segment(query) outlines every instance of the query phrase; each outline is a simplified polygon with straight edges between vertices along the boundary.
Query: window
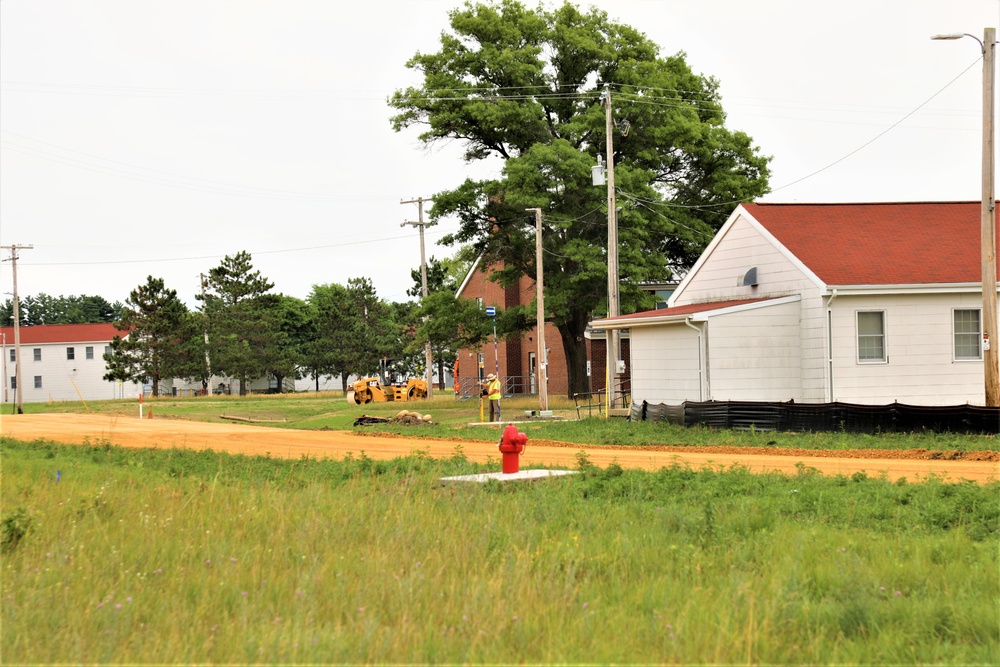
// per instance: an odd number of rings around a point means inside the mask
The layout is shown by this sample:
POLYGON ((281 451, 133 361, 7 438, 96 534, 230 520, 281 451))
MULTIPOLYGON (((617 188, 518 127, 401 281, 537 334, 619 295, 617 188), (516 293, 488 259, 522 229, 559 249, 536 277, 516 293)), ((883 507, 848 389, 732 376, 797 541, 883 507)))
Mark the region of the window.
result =
POLYGON ((37 389, 41 389, 42 387, 42 376, 34 376, 34 388, 37 389))
POLYGON ((85 356, 87 360, 93 360, 94 358, 94 347, 92 346, 87 346, 85 349, 85 356))
POLYGON ((482 310, 484 309, 484 301, 482 297, 476 297, 476 302, 479 309, 482 310))
POLYGON ((73 347, 67 347, 66 350, 66 356, 67 360, 74 360, 75 358, 75 348, 73 347))
POLYGON ((16 382, 16 376, 11 376, 10 379, 10 386, 11 390, 15 390, 17 389, 16 382))
POLYGON ((953 313, 954 347, 954 356, 956 360, 978 360, 982 358, 982 348, 981 341, 982 337, 980 309, 969 309, 963 310, 955 309, 953 313))
POLYGON ((880 311, 873 312, 857 312, 858 360, 862 362, 886 362, 885 345, 885 329, 884 312, 880 311))
POLYGON ((16 350, 12 348, 9 353, 9 357, 11 362, 15 362, 16 360, 16 350))
POLYGON ((111 346, 105 346, 104 350, 104 354, 110 356, 111 356, 112 352, 112 350, 111 346))
POLYGON ((33 351, 33 360, 37 362, 41 362, 41 352, 42 352, 41 348, 34 348, 33 351))

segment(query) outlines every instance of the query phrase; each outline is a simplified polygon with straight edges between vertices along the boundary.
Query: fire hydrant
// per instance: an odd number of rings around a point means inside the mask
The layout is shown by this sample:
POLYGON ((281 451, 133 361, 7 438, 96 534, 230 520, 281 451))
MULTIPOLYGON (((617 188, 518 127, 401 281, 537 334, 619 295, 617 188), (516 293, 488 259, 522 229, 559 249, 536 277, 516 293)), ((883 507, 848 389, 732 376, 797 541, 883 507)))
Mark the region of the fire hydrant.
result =
POLYGON ((518 432, 514 424, 509 424, 504 430, 498 447, 502 455, 502 471, 504 474, 515 473, 519 471, 519 454, 524 451, 527 439, 527 435, 522 432, 518 432))

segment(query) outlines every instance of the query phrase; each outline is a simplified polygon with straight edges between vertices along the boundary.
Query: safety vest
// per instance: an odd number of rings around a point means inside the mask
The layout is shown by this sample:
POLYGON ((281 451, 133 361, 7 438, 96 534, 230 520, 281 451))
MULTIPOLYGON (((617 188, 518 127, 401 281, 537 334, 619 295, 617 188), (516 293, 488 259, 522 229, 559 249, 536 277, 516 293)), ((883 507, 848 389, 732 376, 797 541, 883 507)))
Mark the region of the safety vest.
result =
POLYGON ((500 400, 501 394, 501 387, 499 379, 495 379, 489 383, 488 388, 488 396, 489 400, 500 400))

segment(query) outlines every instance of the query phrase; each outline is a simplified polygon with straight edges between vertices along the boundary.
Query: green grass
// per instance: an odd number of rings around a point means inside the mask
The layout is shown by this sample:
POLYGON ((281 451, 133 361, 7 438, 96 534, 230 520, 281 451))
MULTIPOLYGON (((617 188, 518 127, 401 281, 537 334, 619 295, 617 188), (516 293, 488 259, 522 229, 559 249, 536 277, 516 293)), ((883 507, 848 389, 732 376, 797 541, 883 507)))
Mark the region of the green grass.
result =
POLYGON ((2 557, 0 646, 4 663, 571 663, 996 664, 1000 659, 998 553, 1000 530, 999 484, 895 483, 864 476, 827 478, 803 468, 798 476, 669 467, 653 473, 591 466, 581 455, 578 475, 532 484, 440 486, 438 477, 482 470, 459 454, 441 461, 417 455, 385 462, 368 459, 289 461, 206 452, 131 450, 104 445, 73 447, 0 440, 2 557))
MULTIPOLYGON (((565 398, 553 397, 549 406, 567 421, 523 424, 518 427, 532 438, 583 444, 640 446, 652 445, 717 446, 846 450, 851 449, 924 449, 934 451, 998 451, 1000 439, 992 435, 973 435, 929 432, 870 435, 839 432, 811 433, 779 433, 756 430, 748 431, 719 430, 701 427, 686 428, 665 423, 631 422, 618 418, 608 420, 596 417, 579 421, 573 403, 565 398)), ((221 422, 223 415, 264 421, 269 426, 311 429, 354 429, 353 423, 360 415, 392 416, 404 409, 432 415, 435 425, 418 427, 395 425, 358 427, 364 430, 413 434, 416 427, 423 436, 493 441, 497 438, 496 430, 487 426, 469 426, 479 420, 479 402, 473 400, 457 401, 447 394, 425 401, 402 403, 376 403, 360 406, 347 404, 341 393, 311 393, 300 394, 144 399, 144 410, 153 412, 156 418, 175 418, 221 422)), ((88 412, 138 415, 138 402, 134 400, 93 402, 84 407, 81 403, 25 404, 26 412, 88 412)), ((538 410, 537 398, 503 400, 503 417, 524 419, 525 410, 538 410)))

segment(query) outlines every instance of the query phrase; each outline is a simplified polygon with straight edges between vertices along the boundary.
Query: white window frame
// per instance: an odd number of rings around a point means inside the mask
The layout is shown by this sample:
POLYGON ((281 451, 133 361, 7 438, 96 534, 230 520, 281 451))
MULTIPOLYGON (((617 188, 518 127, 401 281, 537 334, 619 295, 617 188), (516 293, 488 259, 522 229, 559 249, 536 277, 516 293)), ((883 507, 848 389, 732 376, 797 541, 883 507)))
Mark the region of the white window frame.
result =
MULTIPOLYGON (((872 309, 870 310, 858 310, 855 314, 856 335, 855 335, 857 363, 866 365, 873 364, 888 364, 887 335, 887 321, 885 310, 872 309), (882 350, 882 356, 879 358, 862 358, 862 350, 861 315, 876 314, 880 316, 882 328, 881 336, 882 350)), ((873 337, 873 334, 863 334, 867 337, 873 337)))
POLYGON ((34 388, 37 389, 42 389, 42 377, 41 375, 37 375, 35 376, 34 377, 34 388))
POLYGON ((33 361, 38 362, 42 361, 42 352, 41 348, 33 348, 33 361))
POLYGON ((94 346, 85 346, 85 360, 94 360, 94 346))
POLYGON ((960 363, 965 362, 981 362, 983 359, 982 340, 983 332, 983 321, 981 308, 954 308, 952 312, 952 343, 953 361, 960 363), (975 332, 959 332, 957 329, 957 323, 956 318, 959 312, 970 312, 976 314, 979 329, 975 332), (974 344, 976 352, 976 356, 959 356, 959 343, 958 336, 964 336, 975 335, 974 344))
POLYGON ((66 360, 75 360, 75 347, 69 346, 66 349, 66 360))

